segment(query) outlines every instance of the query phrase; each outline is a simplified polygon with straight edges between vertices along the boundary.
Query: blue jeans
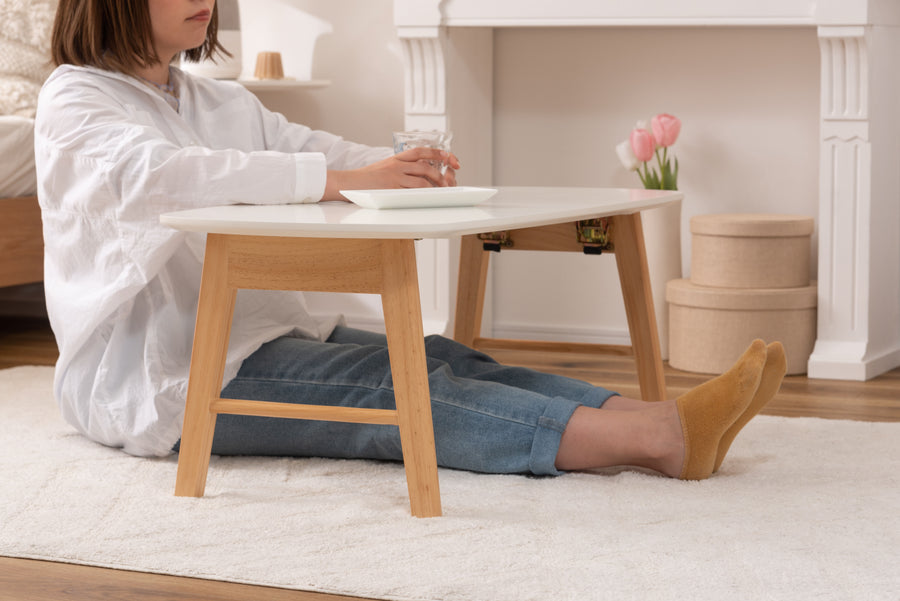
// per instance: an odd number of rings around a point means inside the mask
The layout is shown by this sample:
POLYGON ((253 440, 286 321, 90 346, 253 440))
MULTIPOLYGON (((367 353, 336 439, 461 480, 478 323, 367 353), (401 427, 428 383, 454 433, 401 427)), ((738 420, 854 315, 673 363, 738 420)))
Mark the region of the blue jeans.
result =
MULTIPOLYGON (((523 368, 502 366, 488 356, 441 336, 428 336, 425 343, 437 458, 440 466, 489 473, 560 474, 554 464, 562 433, 575 409, 580 405, 599 407, 615 393, 575 380, 523 368)), ((387 409, 395 408, 386 339, 383 335, 338 326, 326 343, 284 336, 269 342, 245 360, 236 378, 226 386, 221 395, 226 398, 387 409)), ((226 455, 314 456, 387 460, 403 460, 397 426, 359 424, 219 414, 213 441, 213 454, 226 455)))

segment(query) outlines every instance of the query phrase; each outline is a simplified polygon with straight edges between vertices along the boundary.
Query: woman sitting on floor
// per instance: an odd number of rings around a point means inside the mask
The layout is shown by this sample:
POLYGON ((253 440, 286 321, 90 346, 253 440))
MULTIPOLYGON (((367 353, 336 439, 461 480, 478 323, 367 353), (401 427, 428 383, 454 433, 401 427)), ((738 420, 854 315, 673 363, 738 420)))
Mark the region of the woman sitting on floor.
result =
MULTIPOLYGON (((453 186, 460 164, 454 155, 431 149, 414 149, 402 153, 350 143, 334 135, 287 122, 239 85, 190 76, 171 64, 182 55, 197 61, 219 51, 215 0, 59 0, 51 51, 57 67, 41 92, 36 123, 36 158, 46 246, 47 307, 60 350, 54 389, 66 420, 89 438, 136 455, 166 455, 179 447, 204 244, 203 236, 173 230, 158 223, 162 212, 234 202, 277 204, 340 200, 339 189, 453 186), (450 167, 443 175, 432 163, 444 160, 450 167)), ((621 465, 643 466, 673 477, 701 480, 717 470, 737 433, 776 393, 786 368, 782 346, 755 341, 730 371, 673 401, 647 403, 575 380, 496 363, 487 356, 443 337, 428 337, 426 346, 437 457, 441 466, 486 472, 548 474, 621 465)), ((222 397, 393 409, 392 380, 384 336, 312 320, 299 293, 242 290, 238 293, 222 397)), ((218 418, 212 448, 214 453, 390 459, 402 459, 396 427, 223 415, 218 418)))

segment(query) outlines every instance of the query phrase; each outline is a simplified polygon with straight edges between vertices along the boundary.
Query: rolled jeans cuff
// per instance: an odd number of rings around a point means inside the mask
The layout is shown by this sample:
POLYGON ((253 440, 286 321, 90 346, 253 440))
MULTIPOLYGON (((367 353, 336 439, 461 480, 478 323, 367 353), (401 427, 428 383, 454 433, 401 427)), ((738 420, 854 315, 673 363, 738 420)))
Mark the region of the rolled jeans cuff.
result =
POLYGON ((543 413, 538 419, 529 461, 531 472, 536 475, 561 475, 566 472, 556 469, 555 462, 561 442, 561 438, 574 412, 578 407, 583 406, 598 408, 611 396, 617 394, 607 390, 597 388, 583 398, 581 402, 559 397, 553 397, 547 405, 543 413))

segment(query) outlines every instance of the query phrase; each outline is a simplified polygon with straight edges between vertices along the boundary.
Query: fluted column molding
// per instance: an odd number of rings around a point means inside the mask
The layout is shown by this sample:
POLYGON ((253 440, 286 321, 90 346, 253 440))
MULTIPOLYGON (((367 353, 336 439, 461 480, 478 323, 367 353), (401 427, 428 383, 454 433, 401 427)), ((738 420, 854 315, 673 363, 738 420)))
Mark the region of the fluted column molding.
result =
POLYGON ((427 30, 401 31, 401 40, 405 69, 405 112, 407 129, 446 129, 447 122, 446 73, 444 54, 444 37, 443 30, 436 28, 427 30), (423 122, 431 127, 422 127, 423 122))
POLYGON ((875 167, 874 154, 900 161, 897 145, 890 142, 891 136, 874 136, 876 130, 900 135, 898 119, 882 111, 873 111, 873 98, 895 91, 898 78, 881 64, 876 78, 873 74, 872 44, 882 51, 890 29, 867 26, 826 26, 818 28, 821 61, 820 106, 819 254, 818 271, 819 306, 817 343, 809 362, 809 376, 814 377, 865 380, 900 363, 900 297, 898 291, 900 276, 895 269, 898 225, 896 206, 900 189, 875 167), (878 260, 882 252, 895 258, 888 262, 878 260), (885 220, 894 225, 885 227, 885 220))

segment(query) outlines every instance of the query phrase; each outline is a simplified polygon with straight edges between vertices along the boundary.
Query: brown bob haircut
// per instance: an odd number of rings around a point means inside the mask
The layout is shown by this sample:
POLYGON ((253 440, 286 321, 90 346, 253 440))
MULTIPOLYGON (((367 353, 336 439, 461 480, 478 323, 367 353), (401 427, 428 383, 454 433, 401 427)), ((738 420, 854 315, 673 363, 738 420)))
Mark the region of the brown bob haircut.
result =
MULTIPOLYGON (((108 70, 132 74, 139 68, 146 67, 161 62, 152 44, 152 28, 147 0, 59 0, 51 38, 51 56, 55 65, 70 64, 81 66, 92 66, 108 70)), ((216 52, 231 56, 219 43, 217 38, 218 22, 218 7, 214 6, 204 45, 183 52, 186 59, 194 62, 213 57, 216 52)))

